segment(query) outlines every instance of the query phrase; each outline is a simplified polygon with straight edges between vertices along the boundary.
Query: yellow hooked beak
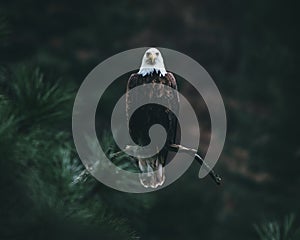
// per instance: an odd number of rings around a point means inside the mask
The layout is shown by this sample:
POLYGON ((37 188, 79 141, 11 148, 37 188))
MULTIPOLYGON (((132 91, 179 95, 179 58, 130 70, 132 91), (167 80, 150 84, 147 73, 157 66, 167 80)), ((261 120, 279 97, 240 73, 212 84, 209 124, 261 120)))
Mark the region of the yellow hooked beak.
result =
POLYGON ((156 63, 155 62, 156 57, 155 54, 150 53, 148 58, 149 58, 152 64, 156 63))

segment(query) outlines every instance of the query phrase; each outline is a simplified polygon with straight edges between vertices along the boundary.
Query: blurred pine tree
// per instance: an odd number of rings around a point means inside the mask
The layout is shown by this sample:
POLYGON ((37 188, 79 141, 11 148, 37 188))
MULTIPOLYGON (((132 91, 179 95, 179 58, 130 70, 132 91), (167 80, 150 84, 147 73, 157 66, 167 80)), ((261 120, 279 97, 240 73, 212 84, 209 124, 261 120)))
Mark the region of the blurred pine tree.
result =
POLYGON ((294 225, 295 215, 292 214, 285 217, 283 222, 275 221, 268 222, 258 225, 254 225, 255 228, 261 240, 298 240, 300 237, 300 228, 296 229, 295 229, 293 225, 294 225))
POLYGON ((96 195, 85 198, 88 191, 98 183, 94 180, 88 178, 88 181, 74 183, 74 178, 81 172, 83 167, 77 157, 69 134, 65 131, 60 130, 59 124, 69 116, 71 103, 73 96, 72 92, 55 83, 46 82, 40 70, 28 68, 24 66, 20 69, 13 69, 8 75, 6 70, 1 72, 0 124, 0 168, 1 200, 0 228, 1 239, 89 239, 96 236, 105 239, 133 239, 137 235, 123 218, 116 217, 107 205, 96 195))

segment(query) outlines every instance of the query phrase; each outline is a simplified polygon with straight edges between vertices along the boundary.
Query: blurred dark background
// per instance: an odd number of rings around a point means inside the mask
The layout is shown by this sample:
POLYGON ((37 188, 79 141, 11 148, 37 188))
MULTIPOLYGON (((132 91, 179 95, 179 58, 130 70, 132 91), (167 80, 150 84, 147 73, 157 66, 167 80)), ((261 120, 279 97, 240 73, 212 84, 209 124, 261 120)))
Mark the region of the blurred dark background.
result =
MULTIPOLYGON (((0 239, 207 239, 212 240, 297 239, 297 228, 299 224, 300 145, 299 82, 299 1, 254 0, 250 1, 225 0, 147 1, 136 0, 118 1, 64 1, 2 0, 0 4, 0 167, 0 239), (177 181, 165 189, 149 194, 132 194, 117 192, 99 183, 90 176, 81 176, 83 168, 76 154, 71 134, 71 113, 76 91, 85 77, 98 63, 121 51, 143 46, 155 46, 174 49, 190 56, 199 62, 214 79, 224 99, 228 121, 228 132, 224 150, 215 169, 223 178, 223 185, 217 187, 208 176, 201 181, 197 178, 199 167, 196 163, 177 181)), ((207 112, 203 103, 188 85, 179 84, 181 90, 197 108, 200 116, 206 116, 207 112)), ((204 117, 202 122, 204 130, 201 146, 204 153, 209 141, 209 117, 204 117)), ((107 94, 106 103, 114 94, 107 94)), ((126 82, 119 90, 125 92, 126 82)))

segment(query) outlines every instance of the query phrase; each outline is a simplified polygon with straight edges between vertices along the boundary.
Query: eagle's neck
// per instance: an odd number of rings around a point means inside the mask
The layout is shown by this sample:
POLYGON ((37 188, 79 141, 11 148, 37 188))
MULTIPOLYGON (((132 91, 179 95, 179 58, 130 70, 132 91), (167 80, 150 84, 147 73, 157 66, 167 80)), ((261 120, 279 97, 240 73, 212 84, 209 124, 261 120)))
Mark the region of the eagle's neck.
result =
POLYGON ((159 74, 159 76, 163 76, 163 77, 165 76, 167 72, 166 72, 165 68, 161 68, 149 67, 141 67, 138 73, 139 74, 143 76, 150 75, 154 73, 155 72, 157 74, 159 74))
POLYGON ((155 72, 161 76, 165 76, 167 72, 164 65, 163 60, 159 61, 158 61, 153 65, 150 64, 143 60, 140 68, 138 74, 139 74, 143 76, 150 75, 154 73, 155 72))

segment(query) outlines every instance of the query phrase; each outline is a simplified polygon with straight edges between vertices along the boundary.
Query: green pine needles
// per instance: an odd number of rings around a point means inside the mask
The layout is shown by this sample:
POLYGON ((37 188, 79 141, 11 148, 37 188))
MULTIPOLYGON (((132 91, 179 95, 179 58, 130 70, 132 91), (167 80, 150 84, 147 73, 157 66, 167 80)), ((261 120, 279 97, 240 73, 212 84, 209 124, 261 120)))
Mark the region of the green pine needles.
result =
POLYGON ((0 180, 1 190, 0 239, 82 239, 136 239, 136 234, 122 215, 118 217, 118 212, 111 210, 111 206, 101 199, 101 191, 95 194, 89 194, 91 190, 100 184, 92 178, 75 183, 74 179, 84 168, 76 154, 70 133, 61 129, 64 124, 69 121, 74 96, 74 92, 59 82, 54 82, 46 79, 39 69, 23 67, 17 69, 1 71, 0 106, 0 180))
POLYGON ((261 240, 299 240, 300 238, 300 228, 296 229, 294 227, 295 216, 294 214, 290 214, 284 218, 283 222, 275 221, 273 221, 254 226, 256 231, 258 234, 261 240))

